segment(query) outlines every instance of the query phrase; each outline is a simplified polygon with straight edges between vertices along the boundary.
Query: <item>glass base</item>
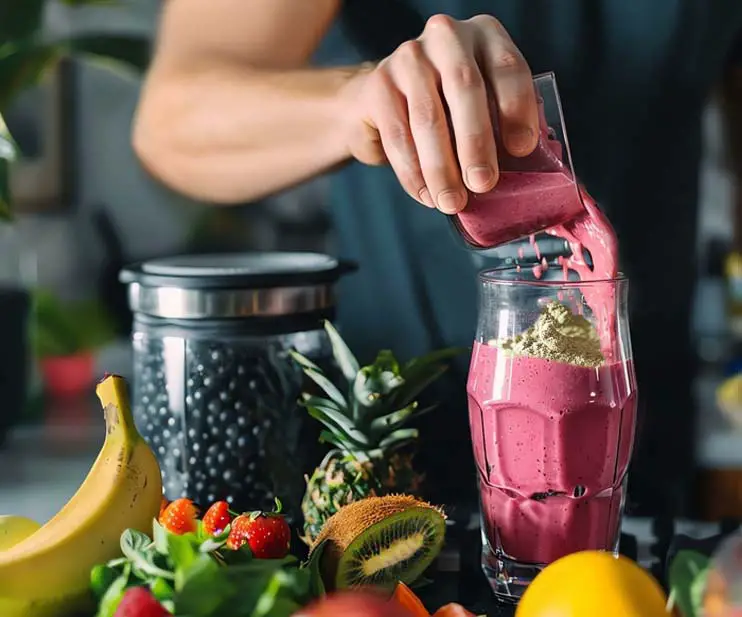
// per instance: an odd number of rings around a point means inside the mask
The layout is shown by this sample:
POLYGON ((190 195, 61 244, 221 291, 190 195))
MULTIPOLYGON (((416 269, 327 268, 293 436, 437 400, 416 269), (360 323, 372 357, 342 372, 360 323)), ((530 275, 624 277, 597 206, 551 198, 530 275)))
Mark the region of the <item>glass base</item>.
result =
MULTIPOLYGON (((509 604, 517 604, 527 588, 530 584, 547 564, 521 562, 511 558, 498 551, 492 551, 485 539, 483 543, 481 558, 482 570, 497 600, 509 604)), ((618 538, 612 552, 615 556, 619 556, 619 540, 618 538)))
POLYGON ((511 604, 517 604, 527 587, 546 565, 520 562, 499 553, 493 553, 486 543, 482 551, 481 564, 484 574, 498 601, 511 604))

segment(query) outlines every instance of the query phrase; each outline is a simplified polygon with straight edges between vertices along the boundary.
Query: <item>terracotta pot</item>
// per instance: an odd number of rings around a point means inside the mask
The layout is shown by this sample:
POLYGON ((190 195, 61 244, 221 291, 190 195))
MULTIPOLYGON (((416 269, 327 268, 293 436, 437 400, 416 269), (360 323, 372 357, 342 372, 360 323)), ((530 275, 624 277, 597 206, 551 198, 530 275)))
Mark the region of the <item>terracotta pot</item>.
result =
POLYGON ((40 367, 46 389, 53 398, 65 398, 74 397, 84 393, 90 389, 94 380, 94 356, 92 352, 86 351, 74 355, 40 358, 40 367))

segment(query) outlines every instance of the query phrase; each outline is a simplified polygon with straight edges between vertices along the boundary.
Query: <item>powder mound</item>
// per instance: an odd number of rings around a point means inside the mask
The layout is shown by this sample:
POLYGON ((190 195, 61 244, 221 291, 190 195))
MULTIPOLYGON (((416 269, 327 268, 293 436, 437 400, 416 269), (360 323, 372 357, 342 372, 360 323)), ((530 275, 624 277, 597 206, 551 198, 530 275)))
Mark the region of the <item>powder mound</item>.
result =
POLYGON ((597 367, 603 364, 605 360, 601 350, 600 342, 597 332, 591 323, 581 315, 576 315, 566 306, 554 300, 544 307, 540 316, 531 328, 512 338, 492 343, 512 355, 535 357, 553 361, 587 367, 597 367))

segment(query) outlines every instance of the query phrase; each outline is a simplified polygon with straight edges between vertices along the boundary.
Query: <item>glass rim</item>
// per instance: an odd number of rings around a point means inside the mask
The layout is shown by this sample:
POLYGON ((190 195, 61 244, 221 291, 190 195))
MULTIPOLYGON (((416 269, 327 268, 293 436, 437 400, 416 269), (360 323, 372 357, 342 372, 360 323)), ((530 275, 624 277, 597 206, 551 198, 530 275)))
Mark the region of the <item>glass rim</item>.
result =
MULTIPOLYGON (((618 284, 628 282, 628 277, 622 272, 618 272, 615 278, 570 281, 560 280, 516 280, 501 278, 500 273, 518 271, 518 265, 507 265, 488 268, 480 271, 478 277, 483 283, 500 285, 551 288, 575 288, 597 286, 612 284, 618 284)), ((521 265, 520 268, 528 268, 535 264, 521 265)))

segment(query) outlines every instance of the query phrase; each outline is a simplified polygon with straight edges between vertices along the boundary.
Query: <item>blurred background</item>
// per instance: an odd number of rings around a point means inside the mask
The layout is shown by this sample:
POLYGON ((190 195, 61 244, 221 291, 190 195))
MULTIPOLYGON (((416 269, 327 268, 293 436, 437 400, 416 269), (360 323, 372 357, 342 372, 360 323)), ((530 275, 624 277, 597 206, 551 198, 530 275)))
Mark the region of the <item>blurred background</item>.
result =
MULTIPOLYGON (((333 240, 324 208, 326 183, 321 179, 259 203, 227 209, 206 207, 171 193, 146 175, 135 158, 130 143, 130 126, 142 79, 136 65, 145 59, 156 24, 159 2, 129 0, 118 5, 44 2, 40 27, 50 37, 113 35, 114 45, 80 47, 80 51, 98 51, 94 61, 74 53, 51 65, 41 82, 2 101, 3 115, 24 156, 10 167, 14 220, 0 223, 0 386, 10 394, 0 394, 0 469, 13 469, 11 474, 0 474, 0 512, 13 512, 44 520, 56 511, 83 478, 100 443, 100 415, 90 392, 93 376, 108 370, 131 378, 130 315, 118 273, 123 264, 174 254, 250 250, 311 250, 333 254, 333 240), (30 378, 22 381, 23 357, 9 351, 22 333, 17 316, 25 313, 26 291, 36 307, 23 340, 28 341, 30 378), (107 49, 114 58, 128 60, 122 64, 105 59, 107 49), (23 384, 16 398, 12 386, 23 384)), ((734 390, 727 405, 717 388, 742 369, 742 303, 742 267, 731 255, 734 225, 732 184, 726 168, 723 124, 718 103, 712 97, 705 112, 700 214, 697 227, 697 298, 693 326, 698 357, 696 425, 694 429, 696 476, 689 480, 695 519, 742 518, 742 413, 737 410, 734 390)))

